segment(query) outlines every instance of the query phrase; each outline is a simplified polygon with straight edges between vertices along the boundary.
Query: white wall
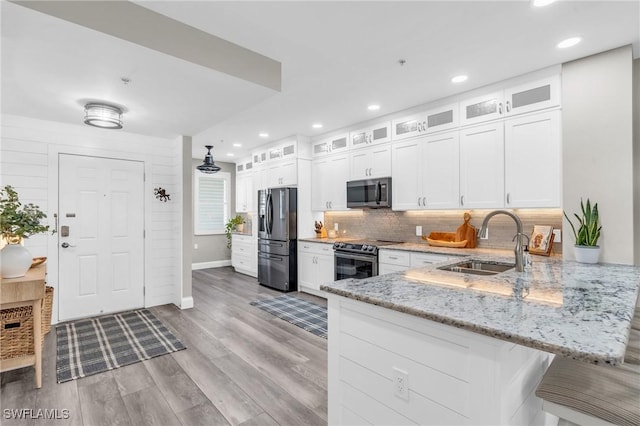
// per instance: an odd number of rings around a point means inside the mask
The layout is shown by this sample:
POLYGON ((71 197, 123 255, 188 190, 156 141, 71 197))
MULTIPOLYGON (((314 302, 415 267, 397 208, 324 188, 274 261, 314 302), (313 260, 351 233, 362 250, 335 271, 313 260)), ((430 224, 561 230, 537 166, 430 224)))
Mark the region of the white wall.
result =
POLYGON ((634 123, 633 126, 634 142, 633 146, 634 164, 634 215, 635 265, 640 267, 640 58, 634 60, 633 65, 633 119, 634 123))
MULTIPOLYGON (((563 113, 563 208, 569 214, 580 211, 580 198, 590 198, 592 202, 598 202, 603 230, 599 244, 601 248, 600 262, 634 264, 634 246, 632 120, 632 50, 630 46, 620 48, 577 60, 563 65, 562 93, 563 113)), ((563 251, 565 259, 574 259, 571 229, 565 221, 564 230, 563 251)))
MULTIPOLYGON (((145 306, 151 306, 169 303, 180 304, 181 288, 180 262, 181 236, 181 149, 180 140, 169 140, 119 131, 99 129, 83 125, 71 125, 3 114, 1 126, 2 136, 0 140, 0 185, 11 185, 15 187, 23 202, 37 204, 47 213, 49 226, 55 227, 54 215, 57 211, 58 196, 57 169, 58 153, 69 153, 144 161, 146 174, 145 191, 145 306), (171 195, 171 201, 164 203, 154 197, 153 190, 157 187, 163 187, 171 195)), ((58 267, 57 263, 58 235, 37 235, 25 241, 25 245, 34 256, 47 256, 48 285, 57 287, 65 283, 58 283, 58 267)), ((54 303, 54 322, 57 318, 57 297, 54 303)))

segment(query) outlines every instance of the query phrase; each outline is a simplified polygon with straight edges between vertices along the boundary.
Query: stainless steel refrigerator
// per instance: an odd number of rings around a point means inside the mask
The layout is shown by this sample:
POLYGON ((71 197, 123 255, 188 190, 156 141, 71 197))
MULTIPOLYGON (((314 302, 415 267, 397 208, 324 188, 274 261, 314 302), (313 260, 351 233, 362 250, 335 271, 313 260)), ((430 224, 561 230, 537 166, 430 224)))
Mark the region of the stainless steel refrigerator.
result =
POLYGON ((258 236, 258 280, 260 284, 287 292, 297 290, 297 188, 272 188, 258 191, 258 213, 259 217, 258 236))

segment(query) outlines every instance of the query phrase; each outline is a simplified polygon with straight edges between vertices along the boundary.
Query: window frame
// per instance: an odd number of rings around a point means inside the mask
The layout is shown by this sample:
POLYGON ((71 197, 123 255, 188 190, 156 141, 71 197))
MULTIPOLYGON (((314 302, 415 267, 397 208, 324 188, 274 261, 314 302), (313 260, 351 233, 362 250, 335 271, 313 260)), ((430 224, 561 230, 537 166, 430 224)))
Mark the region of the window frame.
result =
POLYGON ((194 172, 194 188, 193 221, 193 231, 194 235, 220 235, 225 233, 225 226, 229 219, 231 214, 231 173, 222 171, 212 174, 203 173, 196 169, 194 172), (199 219, 200 215, 200 183, 202 179, 207 180, 218 180, 222 179, 224 181, 223 208, 223 223, 221 229, 203 229, 199 219))

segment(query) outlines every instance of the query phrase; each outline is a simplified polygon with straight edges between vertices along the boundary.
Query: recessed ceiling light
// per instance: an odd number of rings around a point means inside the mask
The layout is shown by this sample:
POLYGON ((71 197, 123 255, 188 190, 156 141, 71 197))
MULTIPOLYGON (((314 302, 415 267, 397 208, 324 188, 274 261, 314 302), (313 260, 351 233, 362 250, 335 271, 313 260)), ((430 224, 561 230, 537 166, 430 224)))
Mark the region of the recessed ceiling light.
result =
POLYGON ((260 134, 259 132, 259 137, 265 138, 269 137, 269 134, 265 132, 261 132, 260 134))
POLYGON ((242 146, 243 145, 239 143, 235 143, 234 142, 233 147, 237 147, 238 148, 242 146))
POLYGON ((581 37, 572 37, 564 40, 557 44, 557 47, 561 49, 568 48, 576 45, 581 41, 581 37))
POLYGON ((314 123, 313 125, 312 123, 312 128, 317 129, 319 129, 323 127, 324 126, 320 123, 314 123))
POLYGON ((461 83, 467 80, 469 76, 465 75, 456 75, 458 76, 454 76, 451 80, 451 82, 456 83, 461 83))
POLYGON ((226 155, 230 157, 233 157, 235 155, 232 153, 227 153, 226 155))
POLYGON ((543 7, 551 4, 555 2, 557 0, 533 0, 533 6, 538 7, 543 7))
POLYGON ((376 111, 380 109, 380 105, 376 104, 370 104, 372 105, 368 105, 367 109, 371 111, 376 111))

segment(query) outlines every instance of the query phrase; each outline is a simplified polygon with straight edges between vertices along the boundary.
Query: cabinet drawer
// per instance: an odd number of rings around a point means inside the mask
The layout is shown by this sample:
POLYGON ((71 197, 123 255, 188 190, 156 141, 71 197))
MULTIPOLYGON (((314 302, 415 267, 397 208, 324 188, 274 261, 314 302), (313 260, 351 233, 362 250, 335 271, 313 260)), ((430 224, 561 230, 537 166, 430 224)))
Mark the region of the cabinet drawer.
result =
POLYGON ((298 250, 304 252, 321 255, 333 255, 333 245, 328 243, 317 243, 305 242, 303 241, 299 243, 298 250))
POLYGON ((398 272, 402 272, 408 269, 409 268, 408 266, 383 263, 379 263, 378 268, 378 274, 381 275, 398 272))
POLYGON ((447 261, 456 258, 451 256, 429 253, 418 253, 412 252, 410 262, 411 267, 419 267, 447 261))
POLYGON ((397 266, 401 266, 410 267, 410 252, 401 251, 393 250, 382 250, 382 248, 379 252, 379 263, 389 264, 397 266))

